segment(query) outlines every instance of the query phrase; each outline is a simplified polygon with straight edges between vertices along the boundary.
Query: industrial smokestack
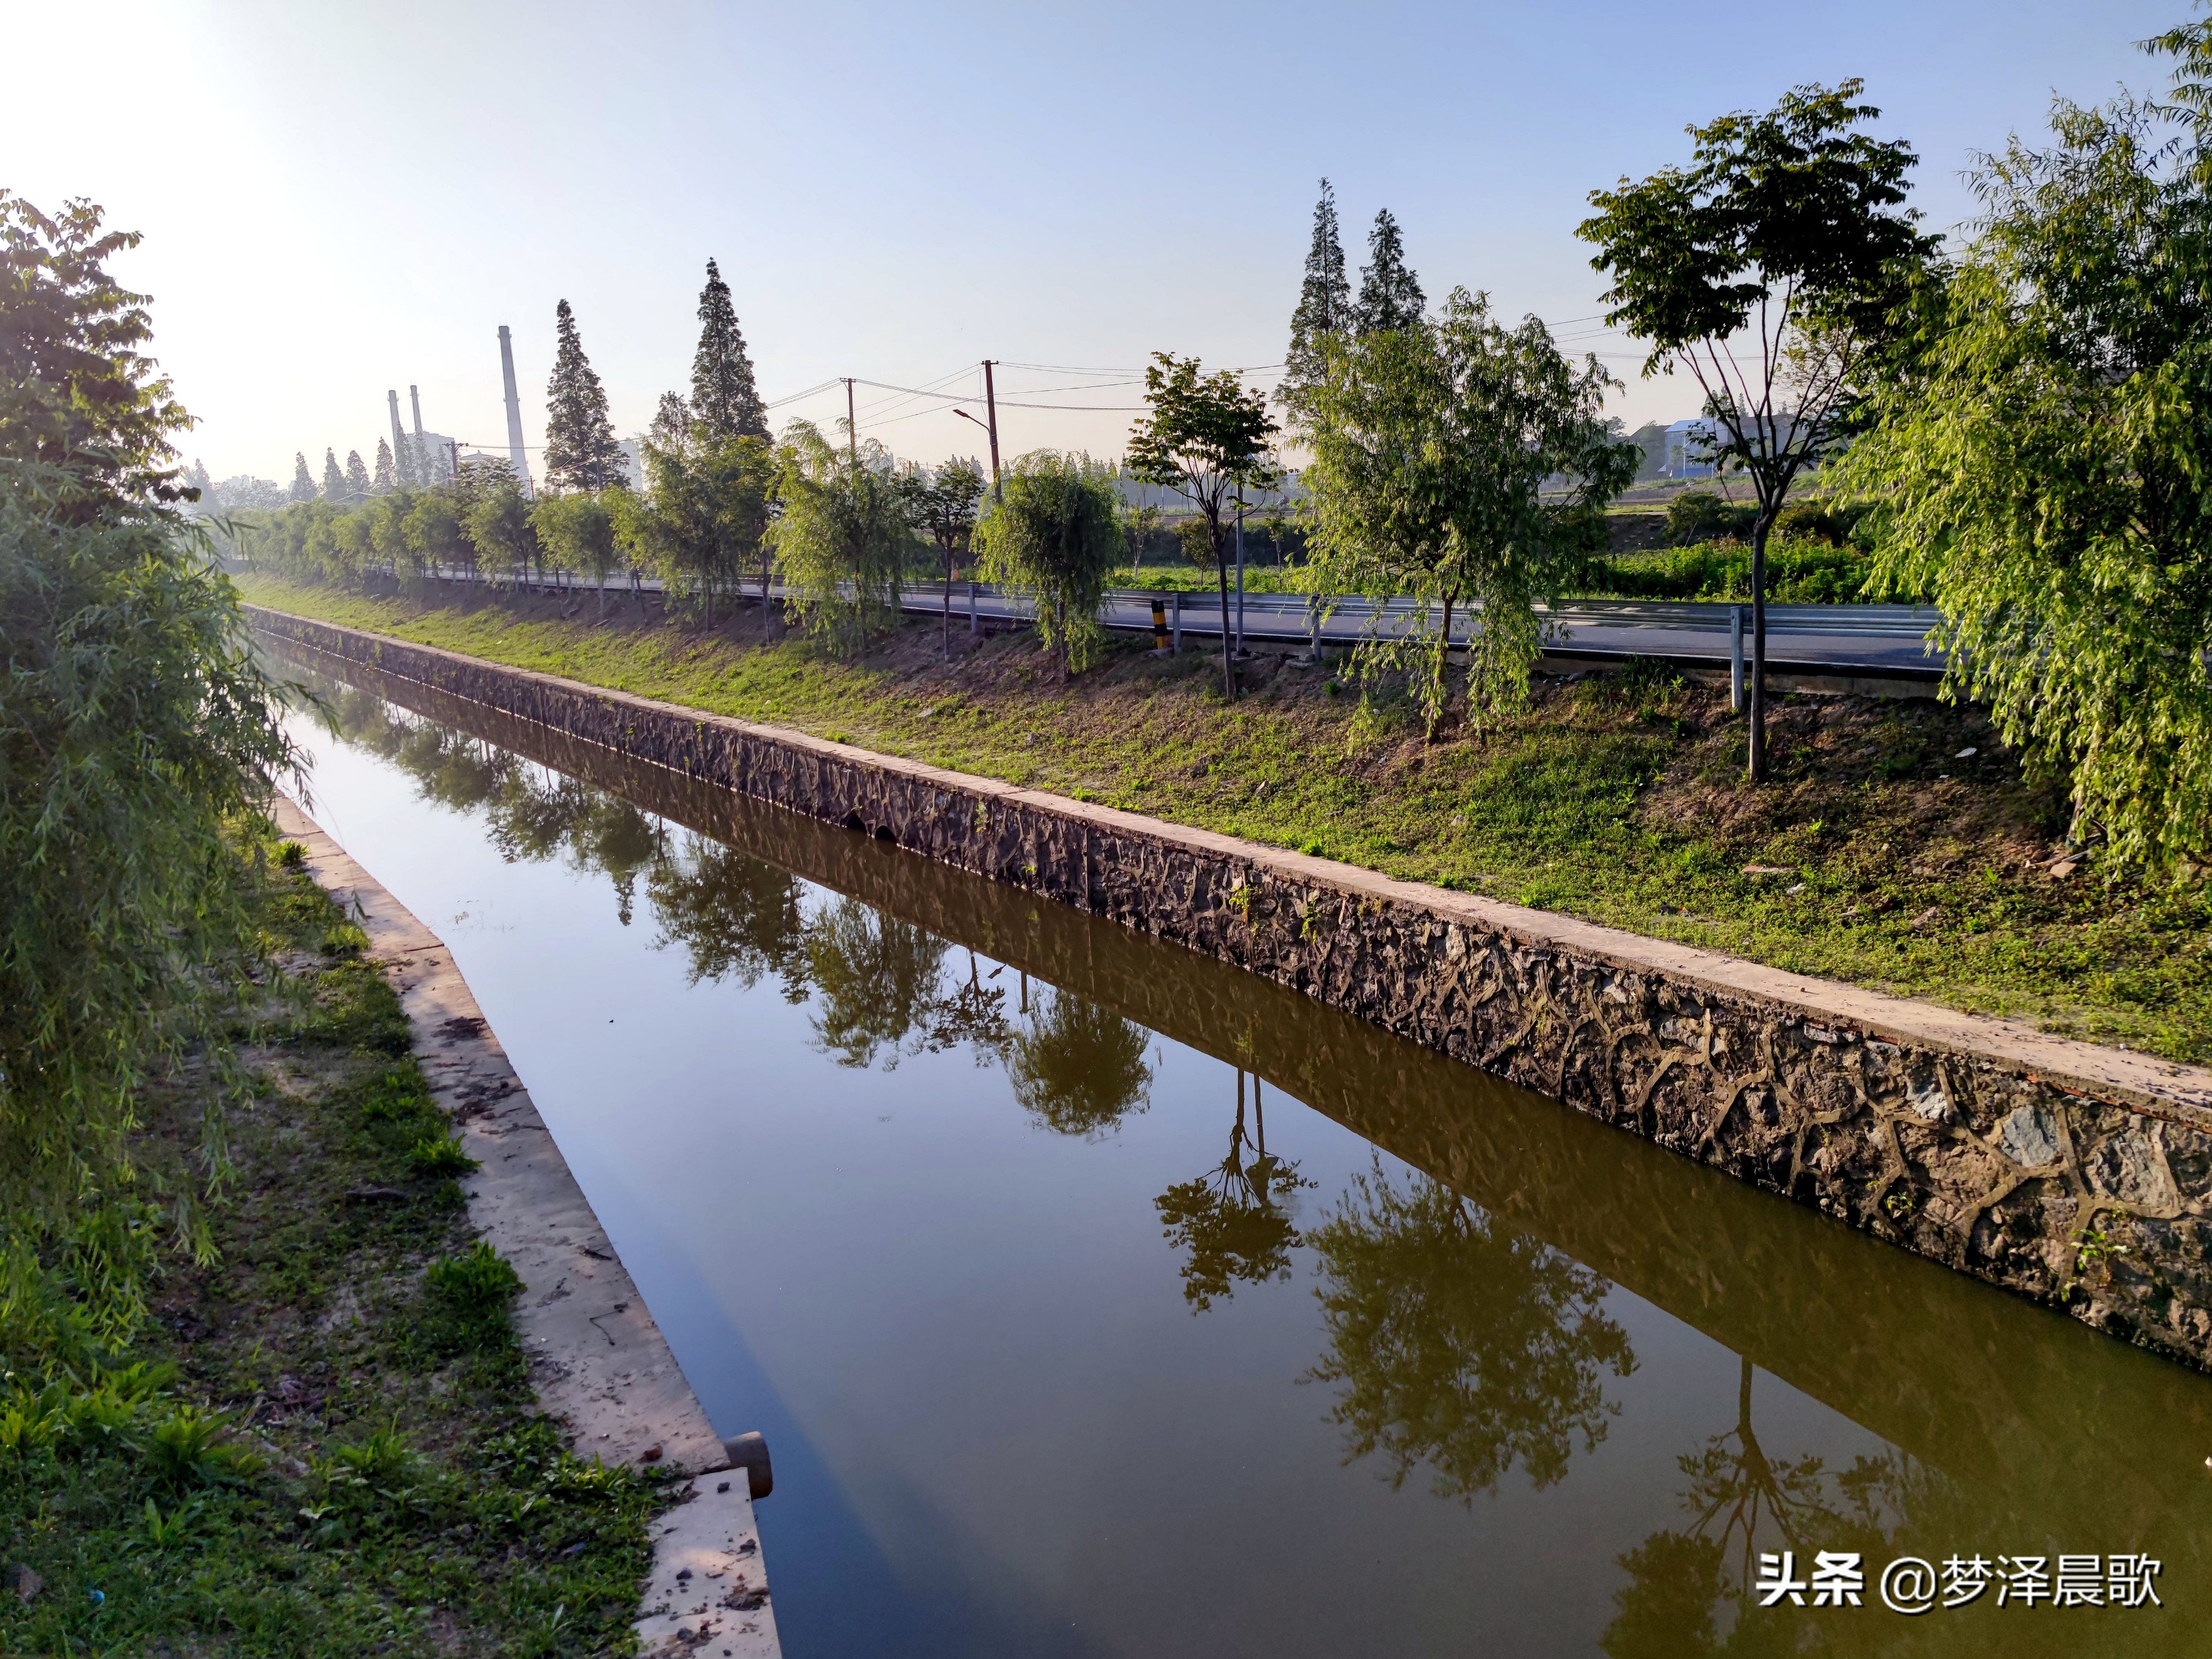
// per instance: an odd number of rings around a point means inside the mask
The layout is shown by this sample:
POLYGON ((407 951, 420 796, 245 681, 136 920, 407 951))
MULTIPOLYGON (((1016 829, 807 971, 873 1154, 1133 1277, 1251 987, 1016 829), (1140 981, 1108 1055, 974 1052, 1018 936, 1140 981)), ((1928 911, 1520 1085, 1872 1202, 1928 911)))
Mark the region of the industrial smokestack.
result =
POLYGON ((415 435, 419 443, 425 436, 420 407, 419 388, 411 384, 410 389, 415 435))
POLYGON ((411 477, 411 471, 404 464, 408 452, 398 411, 396 389, 387 391, 388 407, 392 433, 394 465, 400 468, 400 477, 404 478, 411 477))
POLYGON ((502 324, 498 331, 501 349, 511 462, 526 495, 532 491, 532 481, 527 465, 509 328, 502 324))

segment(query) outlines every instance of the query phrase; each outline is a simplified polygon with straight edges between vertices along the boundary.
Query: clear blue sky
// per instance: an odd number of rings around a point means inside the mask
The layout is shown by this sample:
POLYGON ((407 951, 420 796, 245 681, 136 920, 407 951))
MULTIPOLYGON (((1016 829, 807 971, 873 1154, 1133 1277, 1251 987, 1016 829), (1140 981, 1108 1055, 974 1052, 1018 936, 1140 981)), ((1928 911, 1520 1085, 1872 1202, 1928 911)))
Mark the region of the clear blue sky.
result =
MULTIPOLYGON (((1685 124, 1770 102, 1792 83, 1855 76, 1921 155, 1919 201, 1939 228, 1969 211, 1959 174, 1974 151, 2040 126, 2053 90, 2089 101, 2163 76, 2130 43, 2190 15, 2182 0, 1918 0, 1734 13, 1675 5, 887 5, 111 4, 96 9, 15 2, 6 15, 10 94, 0 105, 0 183, 43 205, 88 195, 148 240, 119 269, 155 296, 158 353, 204 426, 184 444, 215 471, 288 478, 295 450, 374 453, 387 388, 418 382, 431 428, 503 445, 495 328, 513 325, 529 440, 539 441, 556 299, 570 299, 623 433, 643 425, 662 389, 686 385, 704 260, 718 257, 769 398, 844 374, 909 386, 939 381, 987 356, 1030 364, 1133 369, 1159 349, 1234 366, 1279 361, 1321 174, 1335 181, 1355 268, 1375 209, 1390 207, 1431 300, 1462 283, 1562 325, 1593 315, 1600 283, 1572 234, 1589 189, 1683 156, 1685 124)), ((862 432, 923 459, 978 448, 976 429, 927 407, 862 388, 862 432)), ((1005 445, 1120 450, 1127 415, 1004 410, 1005 445)), ((1617 406, 1631 423, 1692 412, 1680 387, 1638 381, 1632 347, 1590 337, 1629 386, 1617 406)), ((1002 396, 1086 378, 1009 369, 1002 396)), ((1107 386, 1040 400, 1125 404, 1135 388, 1107 386)), ((842 416, 842 391, 776 411, 842 416)))

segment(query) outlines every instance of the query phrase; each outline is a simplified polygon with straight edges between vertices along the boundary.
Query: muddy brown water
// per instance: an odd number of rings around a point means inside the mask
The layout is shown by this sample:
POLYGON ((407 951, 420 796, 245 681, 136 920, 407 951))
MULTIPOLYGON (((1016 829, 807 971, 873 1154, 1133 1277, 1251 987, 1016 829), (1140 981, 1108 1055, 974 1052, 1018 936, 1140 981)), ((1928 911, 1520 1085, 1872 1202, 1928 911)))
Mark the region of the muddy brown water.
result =
POLYGON ((786 1651, 811 1656, 2203 1652, 2212 1650, 2212 1382, 1218 963, 833 828, 356 668, 345 685, 301 672, 339 719, 335 737, 297 721, 315 754, 313 811, 327 830, 448 944, 720 1431, 768 1434, 778 1482, 759 1514, 786 1651), (1935 1570, 1935 1606, 1912 1614, 1884 1605, 1882 1569, 1909 1556, 1935 1570), (1819 1553, 1858 1556, 1860 1605, 1814 1606, 1819 1553), (1808 1605, 1760 1606, 1761 1557, 1789 1551, 1808 1605))

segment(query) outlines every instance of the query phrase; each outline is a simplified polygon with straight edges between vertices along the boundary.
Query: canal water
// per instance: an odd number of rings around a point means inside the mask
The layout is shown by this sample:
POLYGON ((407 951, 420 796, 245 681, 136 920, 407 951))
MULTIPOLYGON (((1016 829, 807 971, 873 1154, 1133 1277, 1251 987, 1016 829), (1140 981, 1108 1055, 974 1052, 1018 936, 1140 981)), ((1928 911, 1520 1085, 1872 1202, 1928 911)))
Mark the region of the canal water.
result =
POLYGON ((766 1432, 778 1479, 759 1516, 783 1641, 793 1659, 894 1656, 2033 1654, 2205 1652, 2212 1524, 2212 1382, 1188 951, 473 707, 363 679, 317 683, 337 733, 301 715, 318 820, 449 945, 720 1433, 766 1432), (1882 1571, 1906 1556, 1929 1564, 1935 1606, 1912 1614, 1884 1605, 1882 1571), (1804 1590, 1763 1607, 1761 1556, 1788 1551, 1804 1590))

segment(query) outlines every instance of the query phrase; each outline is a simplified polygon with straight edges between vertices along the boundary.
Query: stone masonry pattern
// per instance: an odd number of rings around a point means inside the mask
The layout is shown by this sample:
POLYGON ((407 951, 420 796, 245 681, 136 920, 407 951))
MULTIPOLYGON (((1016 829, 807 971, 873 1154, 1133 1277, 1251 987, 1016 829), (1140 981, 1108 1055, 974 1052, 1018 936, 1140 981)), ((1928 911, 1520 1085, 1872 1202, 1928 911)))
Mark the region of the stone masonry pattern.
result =
POLYGON ((254 627, 276 640, 507 714, 1029 890, 1232 963, 1960 1271, 2054 1306, 2104 1332, 2212 1370, 2212 1266, 2208 1266, 2208 1195, 2212 1195, 2212 1118, 2197 1109, 2101 1100, 1984 1056, 1892 1041, 1792 1005, 1629 967, 1518 929, 1473 926, 1447 910, 1376 893, 1348 870, 1340 884, 1259 848, 833 744, 256 608, 254 627))

